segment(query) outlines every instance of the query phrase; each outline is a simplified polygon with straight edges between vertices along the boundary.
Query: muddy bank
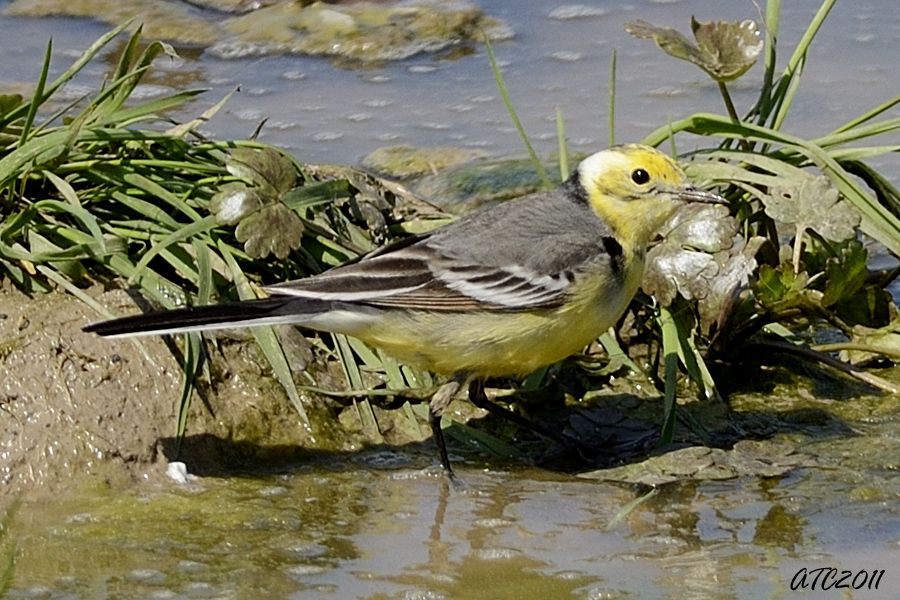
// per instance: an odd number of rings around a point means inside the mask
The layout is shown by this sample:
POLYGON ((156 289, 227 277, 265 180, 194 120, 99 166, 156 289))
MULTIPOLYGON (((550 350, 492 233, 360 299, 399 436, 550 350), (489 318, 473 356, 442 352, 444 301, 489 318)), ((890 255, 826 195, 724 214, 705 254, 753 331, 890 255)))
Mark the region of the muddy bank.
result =
MULTIPOLYGON (((419 426, 415 432, 395 399, 383 408, 372 404, 374 423, 366 424, 356 403, 309 395, 303 398, 313 428, 304 426, 251 338, 241 331, 221 333, 205 345, 209 360, 192 399, 185 440, 178 449, 175 434, 181 386, 180 349, 158 337, 114 341, 81 332, 83 325, 101 318, 82 301, 60 292, 29 297, 7 286, 0 290, 0 423, 0 494, 27 491, 30 498, 96 484, 121 488, 139 481, 164 480, 169 461, 185 461, 189 474, 225 476, 308 463, 385 465, 426 467, 435 461, 428 430, 417 407, 419 426), (404 444, 403 452, 376 450, 404 444), (377 452, 358 452, 367 445, 377 452)), ((743 468, 726 477, 751 474, 770 477, 773 464, 779 473, 815 464, 811 457, 828 456, 834 443, 852 439, 874 423, 890 428, 896 417, 896 399, 830 373, 789 362, 782 367, 769 368, 765 384, 732 374, 727 411, 724 403, 687 401, 681 406, 689 422, 704 424, 698 428, 679 426, 680 446, 654 449, 662 401, 636 393, 627 381, 618 378, 585 396, 585 405, 563 407, 547 389, 532 403, 524 396, 526 411, 550 428, 566 432, 609 466, 635 461, 638 473, 625 479, 641 481, 656 466, 647 456, 692 443, 730 448, 737 440, 772 440, 734 448, 743 468), (747 472, 747 463, 765 467, 747 472)), ((306 369, 323 389, 345 389, 340 367, 318 358, 308 338, 289 328, 288 357, 298 381, 306 369)), ((515 436, 513 465, 531 462, 552 470, 570 470, 572 452, 520 429, 515 436)), ((478 416, 478 434, 509 441, 509 424, 458 400, 452 412, 456 421, 478 416)), ((103 291, 96 287, 88 293, 115 315, 137 312, 136 302, 123 290, 103 291)), ((864 438, 879 457, 897 455, 891 439, 876 435, 864 438)), ((716 462, 707 448, 694 449, 698 472, 716 462)), ((585 474, 593 478, 623 480, 614 469, 585 474)), ((675 480, 694 472, 681 460, 675 480)), ((506 462, 493 453, 490 465, 506 462)), ((447 429, 453 439, 459 425, 447 429)))
MULTIPOLYGON (((99 318, 93 310, 74 297, 57 293, 29 297, 8 287, 0 291, 0 462, 1 493, 51 493, 62 488, 102 482, 115 486, 163 476, 167 462, 176 458, 175 432, 182 371, 174 354, 161 338, 144 338, 138 343, 127 340, 105 340, 81 331, 82 326, 99 318)), ((318 442, 302 424, 279 386, 256 365, 262 364, 252 343, 224 338, 215 346, 220 354, 212 359, 215 386, 203 385, 192 400, 187 438, 178 458, 188 463, 189 470, 209 472, 238 465, 288 459, 318 442)), ((92 295, 116 314, 136 311, 134 301, 123 291, 97 292, 92 295)))

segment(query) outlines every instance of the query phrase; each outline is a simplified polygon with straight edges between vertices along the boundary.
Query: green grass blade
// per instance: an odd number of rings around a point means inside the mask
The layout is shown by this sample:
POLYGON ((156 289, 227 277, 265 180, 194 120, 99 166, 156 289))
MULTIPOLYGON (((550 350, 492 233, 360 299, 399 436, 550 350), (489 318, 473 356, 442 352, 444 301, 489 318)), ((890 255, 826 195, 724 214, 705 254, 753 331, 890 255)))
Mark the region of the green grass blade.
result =
POLYGON ((676 389, 677 383, 680 341, 680 337, 677 325, 670 311, 665 307, 661 307, 658 318, 662 339, 662 348, 664 359, 664 410, 663 423, 660 435, 660 444, 667 444, 673 442, 676 420, 677 404, 676 389))
POLYGON ((227 94, 210 108, 203 112, 200 116, 189 121, 178 125, 167 130, 166 134, 175 138, 183 138, 205 124, 222 109, 238 89, 238 87, 227 94))
MULTIPOLYGON (((353 353, 348 356, 357 356, 362 360, 364 365, 369 369, 373 371, 382 371, 384 367, 382 360, 379 355, 375 351, 362 341, 352 337, 344 336, 342 339, 342 345, 345 341, 348 348, 352 349, 353 353)), ((399 386, 401 389, 403 385, 401 382, 399 386)), ((355 389, 362 389, 361 387, 355 389)))
MULTIPOLYGON (((371 350, 359 341, 342 334, 332 334, 337 352, 350 388, 356 390, 366 389, 354 352, 354 345, 359 346, 359 356, 366 362, 380 366, 380 361, 371 350)), ((367 397, 360 400, 354 399, 354 405, 363 430, 365 437, 375 443, 383 443, 383 437, 371 404, 367 397)))
POLYGON ((805 65, 805 56, 797 64, 790 77, 786 77, 783 81, 783 85, 779 86, 775 112, 771 127, 776 130, 781 129, 789 111, 800 85, 803 69, 805 65))
POLYGON ((52 37, 48 42, 41 71, 39 77, 33 96, 29 105, 27 114, 22 129, 19 141, 20 147, 28 140, 32 127, 40 106, 43 104, 44 92, 48 74, 49 72, 52 53, 52 37))
POLYGON ((177 56, 171 46, 161 41, 154 41, 147 45, 138 59, 133 60, 142 35, 140 26, 131 37, 120 57, 117 67, 110 84, 92 103, 92 107, 99 120, 107 123, 112 117, 132 95, 135 88, 150 68, 154 59, 161 53, 177 56))
POLYGON ((215 215, 210 215, 206 217, 182 227, 159 240, 154 242, 148 252, 144 254, 136 265, 133 274, 129 280, 129 284, 133 283, 134 278, 138 277, 150 262, 161 252, 167 249, 172 245, 186 240, 201 233, 206 233, 217 226, 215 215))
POLYGON ((211 254, 209 246, 205 243, 195 238, 191 241, 196 261, 198 274, 197 283, 198 290, 197 295, 197 303, 200 305, 206 305, 211 302, 212 292, 214 288, 213 281, 213 272, 211 262, 211 254))
POLYGON ((178 410, 176 432, 176 442, 175 457, 179 456, 183 440, 186 432, 195 379, 201 370, 203 353, 202 348, 202 339, 199 332, 190 332, 185 335, 183 372, 182 377, 182 384, 178 404, 178 410))
POLYGON ((362 378, 359 368, 352 351, 352 348, 346 336, 337 333, 332 334, 335 344, 335 348, 338 354, 347 382, 348 388, 357 390, 364 389, 362 378))
POLYGON ((124 108, 111 113, 107 117, 97 120, 96 125, 113 125, 117 127, 129 127, 143 120, 159 118, 159 113, 175 109, 189 102, 207 90, 203 89, 183 91, 132 107, 124 108))
POLYGON ((841 145, 874 137, 894 133, 900 130, 900 117, 896 117, 890 119, 862 125, 836 133, 812 140, 811 143, 827 149, 834 146, 841 145))
POLYGON ((534 166, 536 172, 542 184, 545 188, 549 188, 553 187, 544 167, 530 142, 513 104, 507 87, 490 41, 485 37, 484 41, 491 68, 503 102, 510 116, 511 120, 523 143, 534 166))
POLYGON ((486 450, 498 457, 508 459, 521 460, 522 453, 518 449, 499 438, 485 431, 457 422, 445 413, 442 420, 447 425, 442 425, 444 433, 467 446, 475 446, 486 450))
MULTIPOLYGON (((130 21, 114 28, 99 38, 81 54, 77 60, 48 86, 45 87, 42 95, 39 99, 39 104, 45 103, 51 96, 79 73, 91 61, 116 37, 129 26, 130 21)), ((25 104, 4 115, 4 121, 0 125, 4 125, 24 116, 30 108, 29 104, 25 104)))
POLYGON ((703 357, 696 344, 694 336, 692 323, 685 322, 684 316, 680 314, 675 316, 679 334, 679 358, 690 378, 698 387, 703 395, 707 398, 720 398, 716 384, 704 361, 703 357))
POLYGON ((772 93, 774 85, 774 76, 777 65, 777 42, 780 23, 780 0, 769 0, 766 5, 765 18, 765 45, 763 82, 756 110, 758 124, 763 124, 767 121, 771 111, 773 97, 772 93))
POLYGON ((168 190, 158 183, 136 172, 127 172, 121 175, 121 180, 163 201, 195 222, 203 219, 203 217, 183 200, 168 190))
POLYGON ((651 499, 660 493, 660 488, 653 488, 648 492, 637 497, 622 507, 613 517, 607 525, 605 529, 607 531, 612 531, 629 515, 642 504, 651 499))
POLYGON ((868 111, 837 128, 831 133, 835 134, 842 133, 849 130, 854 129, 889 110, 900 103, 900 94, 868 111))
MULTIPOLYGON (((137 284, 147 296, 153 299, 162 306, 169 308, 173 308, 184 303, 184 293, 181 287, 155 272, 151 270, 145 270, 143 274, 137 278, 137 284)), ((134 267, 133 263, 124 254, 115 254, 108 257, 105 263, 114 273, 123 278, 127 278, 132 274, 134 267)))
POLYGON ((199 275, 193 262, 190 257, 189 253, 186 253, 183 247, 170 248, 171 249, 160 251, 159 257, 173 267, 180 276, 187 279, 192 282, 196 282, 199 275))
POLYGON ((81 202, 76 192, 70 183, 55 174, 52 171, 46 170, 42 174, 47 177, 64 199, 74 206, 81 207, 81 202))
POLYGON ((698 113, 686 119, 673 123, 670 128, 660 128, 645 138, 645 143, 655 145, 671 136, 673 132, 684 131, 697 134, 735 139, 745 138, 752 141, 780 144, 798 155, 806 157, 820 168, 825 175, 829 177, 844 197, 860 211, 862 218, 861 229, 885 246, 896 255, 900 255, 900 220, 869 193, 835 160, 825 150, 813 143, 773 129, 748 123, 735 123, 726 117, 705 113, 698 113))
POLYGON ((610 361, 619 360, 631 370, 635 374, 646 377, 644 372, 630 357, 621 346, 614 335, 609 331, 599 336, 599 341, 608 355, 610 361))
POLYGON ((559 161, 559 165, 561 181, 566 181, 570 174, 568 158, 568 150, 566 138, 565 123, 561 109, 557 105, 556 110, 556 124, 558 143, 559 161))
POLYGON ((288 192, 282 199, 282 203, 302 215, 306 209, 334 202, 335 199, 349 196, 351 192, 350 183, 345 179, 336 179, 302 186, 288 192))
POLYGON ((36 209, 31 205, 16 213, 7 216, 0 225, 0 240, 6 241, 10 239, 22 229, 34 221, 36 213, 36 209))
POLYGON ((382 351, 378 350, 377 355, 380 363, 384 371, 388 387, 392 389, 402 389, 410 385, 403 373, 401 366, 394 358, 382 351))
POLYGON ((125 46, 121 52, 115 69, 111 78, 114 81, 119 80, 125 77, 129 74, 135 53, 137 52, 139 42, 142 33, 143 25, 139 24, 135 31, 131 34, 125 46))
POLYGON ((803 66, 805 64, 810 45, 833 7, 837 0, 824 0, 816 14, 813 18, 797 45, 785 69, 782 79, 788 82, 784 89, 784 93, 777 103, 777 107, 772 120, 772 129, 780 129, 791 107, 799 82, 803 66))
POLYGON ((19 178, 27 167, 43 164, 59 156, 64 152, 69 133, 65 130, 58 130, 29 140, 17 148, 15 152, 10 152, 0 160, 0 187, 6 187, 11 181, 19 178))
MULTIPOLYGON (((274 374, 286 392, 290 401, 300 417, 303 424, 309 429, 311 425, 300 396, 292 376, 290 367, 280 342, 272 326, 251 328, 251 331, 258 345, 270 364, 274 374)), ((240 298, 245 301, 256 297, 245 275, 238 265, 228 246, 220 242, 218 247, 230 270, 240 298)))
POLYGON ((158 226, 164 226, 172 230, 176 229, 181 225, 172 216, 159 206, 135 196, 130 195, 120 191, 113 192, 112 197, 126 208, 145 217, 148 223, 152 223, 158 226))
POLYGON ((90 307, 105 318, 110 319, 115 316, 108 309, 60 274, 49 267, 39 264, 36 268, 40 273, 70 294, 74 296, 90 307))
POLYGON ((613 49, 610 60, 608 88, 608 134, 609 146, 614 146, 616 143, 615 126, 616 106, 617 63, 617 53, 613 49))
POLYGON ((101 228, 97 219, 94 215, 79 205, 73 205, 69 203, 55 200, 43 200, 35 203, 36 210, 40 212, 49 209, 59 212, 65 212, 70 214, 83 224, 93 239, 99 251, 98 254, 102 255, 107 253, 106 241, 103 235, 101 228))

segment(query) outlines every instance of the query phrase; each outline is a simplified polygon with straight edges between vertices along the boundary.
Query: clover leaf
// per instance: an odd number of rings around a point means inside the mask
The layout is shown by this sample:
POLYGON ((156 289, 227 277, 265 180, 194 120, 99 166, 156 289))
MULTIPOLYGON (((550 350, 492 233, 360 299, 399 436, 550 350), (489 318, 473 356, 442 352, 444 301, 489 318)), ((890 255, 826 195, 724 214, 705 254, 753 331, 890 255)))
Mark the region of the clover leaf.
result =
POLYGON ((664 241, 650 249, 642 285, 643 289, 657 298, 662 304, 667 305, 679 294, 687 299, 700 299, 707 296, 714 278, 719 274, 720 266, 712 254, 731 248, 738 226, 725 207, 695 204, 684 207, 663 228, 664 241))
POLYGON ((715 258, 718 265, 718 273, 710 282, 705 296, 699 300, 698 307, 701 329, 706 332, 710 332, 714 323, 721 330, 735 308, 739 293, 749 285, 751 275, 755 272, 757 265, 756 254, 766 240, 762 237, 756 236, 745 242, 741 240, 728 250, 716 253, 715 258))
POLYGON ((303 223, 294 212, 282 204, 276 203, 265 206, 249 215, 240 222, 235 231, 235 235, 238 241, 244 243, 244 248, 248 255, 255 258, 260 258, 272 254, 281 259, 286 258, 292 249, 299 248, 301 242, 303 230, 303 223))
POLYGON ((822 306, 830 306, 844 299, 848 299, 858 292, 864 285, 869 274, 867 259, 867 252, 862 243, 855 239, 850 241, 841 248, 837 255, 828 259, 825 266, 826 282, 821 302, 822 306))
POLYGON ((783 263, 776 267, 764 264, 760 267, 755 287, 756 296, 763 307, 773 310, 789 308, 801 304, 804 299, 803 293, 809 282, 809 275, 804 271, 796 273, 789 263, 783 263))
POLYGON ((671 56, 693 63, 705 71, 717 82, 726 82, 736 80, 754 65, 764 47, 756 24, 752 19, 739 22, 731 21, 719 21, 701 22, 692 17, 691 26, 696 44, 674 28, 656 26, 642 20, 630 22, 625 25, 626 31, 635 37, 654 40, 658 47, 671 56))
POLYGON ((826 176, 814 176, 803 173, 800 177, 782 182, 761 197, 767 214, 775 220, 783 223, 795 225, 799 231, 807 228, 816 231, 830 241, 841 241, 853 237, 860 222, 860 214, 848 203, 840 199, 839 192, 826 176))
POLYGON ((708 160, 692 162, 685 170, 693 179, 729 183, 744 190, 751 196, 760 200, 764 206, 766 214, 777 222, 793 226, 795 233, 794 269, 799 272, 801 244, 808 238, 804 234, 811 229, 827 240, 837 242, 853 238, 860 221, 860 216, 856 208, 841 197, 837 189, 829 178, 820 174, 813 174, 808 171, 764 155, 729 151, 715 151, 707 156, 708 160))
POLYGON ((289 192, 296 184, 296 171, 292 162, 277 151, 271 148, 239 148, 231 152, 225 163, 226 169, 234 176, 249 181, 259 187, 271 187, 276 193, 283 194, 289 192))
POLYGON ((233 182, 224 185, 210 200, 209 210, 216 216, 217 223, 225 225, 236 225, 244 218, 262 207, 264 202, 258 190, 247 186, 242 183, 233 182))
POLYGON ((303 222, 294 211, 284 204, 284 198, 295 187, 297 176, 293 163, 275 150, 270 148, 240 148, 233 151, 225 161, 226 169, 234 176, 244 181, 226 183, 211 199, 209 209, 216 217, 218 223, 226 225, 237 225, 235 232, 237 240, 244 244, 244 249, 252 258, 263 258, 271 253, 280 259, 286 258, 291 250, 299 248, 304 230, 303 222))

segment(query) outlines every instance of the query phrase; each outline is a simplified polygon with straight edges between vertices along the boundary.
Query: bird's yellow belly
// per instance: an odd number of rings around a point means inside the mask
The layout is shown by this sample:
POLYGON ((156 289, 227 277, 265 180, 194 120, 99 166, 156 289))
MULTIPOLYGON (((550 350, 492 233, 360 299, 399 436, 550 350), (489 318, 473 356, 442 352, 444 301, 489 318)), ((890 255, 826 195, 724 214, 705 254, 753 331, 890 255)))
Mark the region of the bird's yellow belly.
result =
POLYGON ((375 323, 354 335, 405 362, 441 374, 465 373, 480 376, 525 375, 580 351, 610 327, 620 317, 637 288, 638 277, 632 272, 625 285, 611 286, 599 281, 583 285, 563 307, 525 312, 461 312, 457 313, 387 312, 375 323))

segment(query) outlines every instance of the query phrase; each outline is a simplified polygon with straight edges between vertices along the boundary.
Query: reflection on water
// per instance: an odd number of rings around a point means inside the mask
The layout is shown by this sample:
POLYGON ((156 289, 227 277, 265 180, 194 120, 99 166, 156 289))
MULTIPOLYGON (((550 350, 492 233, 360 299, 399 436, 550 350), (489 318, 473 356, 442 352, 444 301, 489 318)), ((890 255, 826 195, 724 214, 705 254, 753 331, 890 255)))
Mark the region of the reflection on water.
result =
MULTIPOLYGON (((340 470, 337 464, 321 464, 282 474, 199 480, 190 487, 149 487, 124 494, 94 493, 24 511, 17 533, 21 550, 12 597, 206 597, 437 598, 752 598, 789 597, 791 576, 800 568, 887 569, 886 582, 897 575, 900 533, 896 482, 886 490, 888 501, 859 501, 852 472, 808 469, 782 479, 751 479, 670 485, 609 528, 623 506, 647 490, 554 476, 542 471, 503 472, 463 470, 466 488, 454 491, 435 471, 340 470)), ((889 584, 865 593, 865 598, 889 598, 889 584)))

